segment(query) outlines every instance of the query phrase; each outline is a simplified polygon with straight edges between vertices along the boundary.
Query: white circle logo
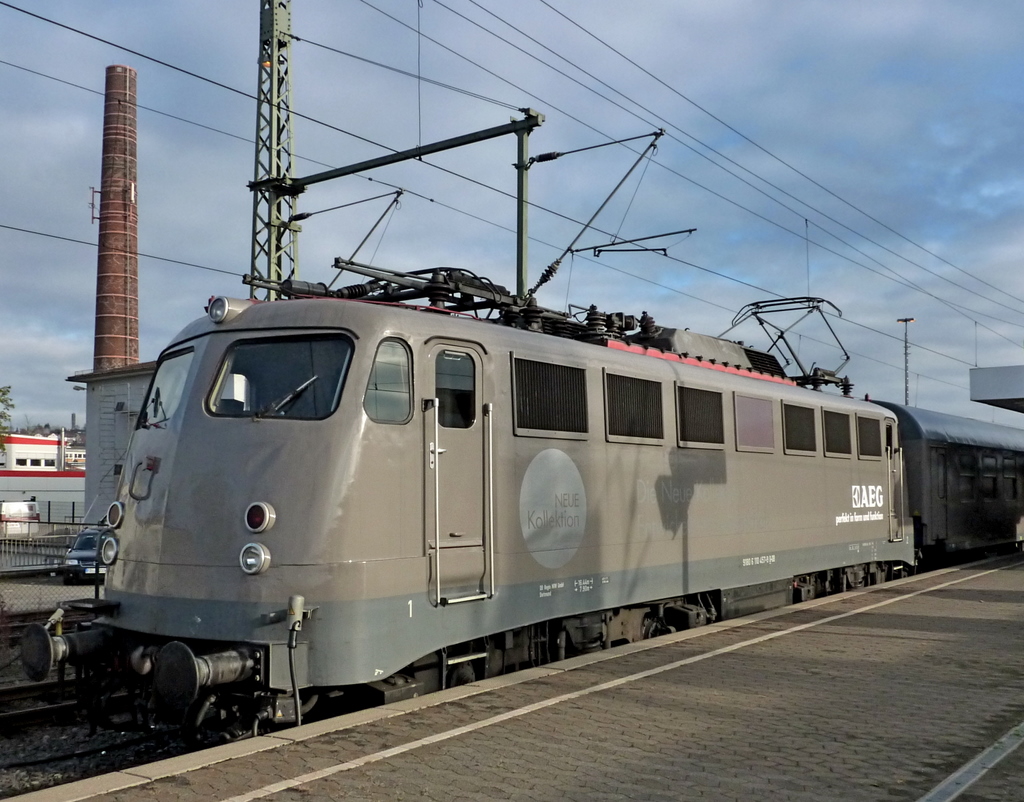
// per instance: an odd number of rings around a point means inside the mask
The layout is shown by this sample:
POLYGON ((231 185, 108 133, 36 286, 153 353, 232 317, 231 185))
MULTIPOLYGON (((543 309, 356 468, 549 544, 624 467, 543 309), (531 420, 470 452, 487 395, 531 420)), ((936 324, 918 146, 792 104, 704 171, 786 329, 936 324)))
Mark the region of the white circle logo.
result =
POLYGON ((548 568, 560 568, 574 556, 585 534, 587 511, 585 488, 577 467, 569 456, 557 449, 547 449, 536 455, 531 462, 523 478, 520 497, 520 520, 522 532, 528 549, 537 562, 548 568))

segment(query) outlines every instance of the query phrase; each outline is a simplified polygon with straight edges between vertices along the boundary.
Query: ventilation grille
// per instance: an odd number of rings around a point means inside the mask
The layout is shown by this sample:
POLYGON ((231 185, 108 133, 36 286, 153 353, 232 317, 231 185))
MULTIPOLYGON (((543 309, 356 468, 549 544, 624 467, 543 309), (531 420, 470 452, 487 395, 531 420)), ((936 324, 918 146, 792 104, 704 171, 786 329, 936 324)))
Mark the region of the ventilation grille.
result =
POLYGON ((858 416, 857 422, 858 430, 859 456, 881 457, 882 453, 881 443, 880 424, 879 420, 868 418, 862 418, 858 416))
POLYGON ((663 419, 661 383, 608 373, 606 377, 606 382, 608 425, 608 435, 657 439, 663 438, 663 419))
POLYGON ((784 447, 789 450, 816 452, 815 414, 812 408, 783 404, 784 436, 784 447))
POLYGON ((823 414, 824 426, 825 451, 834 454, 852 454, 850 428, 850 416, 846 414, 825 410, 823 414))
POLYGON ((785 373, 777 358, 772 354, 749 348, 744 348, 744 351, 750 363, 751 369, 779 377, 785 378, 785 373))
POLYGON ((586 433, 588 429, 587 418, 586 377, 584 369, 516 358, 514 364, 516 424, 518 428, 579 433, 586 433))
POLYGON ((716 444, 724 444, 724 429, 721 393, 688 387, 678 387, 678 407, 679 441, 684 442, 716 444))

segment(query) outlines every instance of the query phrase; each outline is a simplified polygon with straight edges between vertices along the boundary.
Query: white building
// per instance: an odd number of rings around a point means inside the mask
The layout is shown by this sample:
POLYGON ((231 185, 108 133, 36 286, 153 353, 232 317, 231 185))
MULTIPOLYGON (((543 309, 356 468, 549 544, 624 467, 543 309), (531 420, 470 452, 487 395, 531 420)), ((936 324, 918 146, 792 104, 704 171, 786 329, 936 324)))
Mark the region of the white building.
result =
POLYGON ((86 520, 92 522, 101 519, 115 498, 118 483, 125 468, 124 462, 131 434, 134 430, 145 394, 156 365, 153 361, 97 372, 86 372, 70 376, 68 380, 87 389, 86 406, 89 439, 86 460, 85 485, 86 520))

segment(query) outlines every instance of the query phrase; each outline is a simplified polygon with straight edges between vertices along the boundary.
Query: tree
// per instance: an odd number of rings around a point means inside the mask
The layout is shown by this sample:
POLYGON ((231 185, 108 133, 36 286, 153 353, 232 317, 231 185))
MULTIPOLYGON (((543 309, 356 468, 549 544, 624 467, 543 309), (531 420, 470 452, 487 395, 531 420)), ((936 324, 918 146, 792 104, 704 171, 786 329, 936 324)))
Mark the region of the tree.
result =
POLYGON ((10 432, 11 411, 15 406, 11 398, 11 388, 9 385, 0 387, 0 452, 5 451, 5 445, 4 438, 10 432))

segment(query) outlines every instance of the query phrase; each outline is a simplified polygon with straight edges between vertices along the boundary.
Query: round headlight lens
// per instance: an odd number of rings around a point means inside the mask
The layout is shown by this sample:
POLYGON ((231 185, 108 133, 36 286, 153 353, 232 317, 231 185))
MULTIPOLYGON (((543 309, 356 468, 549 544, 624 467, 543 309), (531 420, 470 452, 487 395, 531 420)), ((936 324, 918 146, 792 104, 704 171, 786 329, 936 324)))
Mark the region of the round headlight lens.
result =
POLYGON ((229 303, 227 298, 223 296, 215 297, 209 304, 208 311, 210 319, 215 323, 220 323, 224 321, 227 316, 229 309, 229 303))
POLYGON ((123 521, 124 515, 124 504, 119 501, 115 501, 109 506, 106 517, 107 523, 110 527, 115 529, 119 527, 123 521))
POLYGON ((256 575, 264 572, 269 568, 271 560, 271 556, 267 547, 260 543, 249 543, 241 550, 239 559, 242 570, 249 575, 256 575))
POLYGON ((119 540, 113 535, 108 534, 102 538, 99 549, 98 554, 101 563, 106 566, 111 566, 116 562, 119 552, 119 540))
POLYGON ((276 520, 276 512, 271 504, 263 502, 256 502, 249 505, 245 513, 245 525, 250 532, 259 533, 271 528, 276 520))

